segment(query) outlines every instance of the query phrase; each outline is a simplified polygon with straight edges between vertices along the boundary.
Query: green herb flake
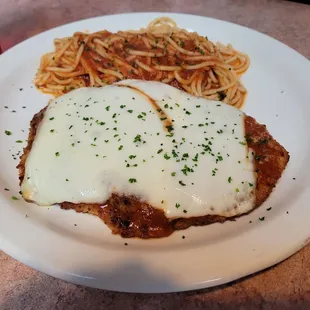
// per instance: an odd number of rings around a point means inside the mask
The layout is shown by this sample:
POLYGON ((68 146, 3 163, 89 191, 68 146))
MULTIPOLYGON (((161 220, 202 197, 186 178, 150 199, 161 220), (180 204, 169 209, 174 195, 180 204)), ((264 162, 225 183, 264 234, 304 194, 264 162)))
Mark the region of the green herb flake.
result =
POLYGON ((180 207, 180 204, 178 203, 176 203, 175 207, 178 208, 180 207))
POLYGON ((141 135, 137 134, 134 139, 133 141, 134 143, 141 142, 141 135))
POLYGON ((159 154, 164 150, 162 148, 158 150, 157 153, 158 154, 159 154))
POLYGON ((170 132, 174 130, 173 126, 169 125, 170 126, 166 126, 166 127, 168 131, 169 132, 170 132))
POLYGON ((59 151, 58 153, 57 151, 55 154, 56 157, 59 157, 60 155, 59 151))
POLYGON ((138 181, 134 178, 130 178, 128 181, 130 182, 128 183, 135 183, 138 181))
POLYGON ((118 150, 122 150, 123 149, 123 145, 120 145, 118 149, 118 150))
POLYGON ((164 155, 164 157, 167 161, 168 160, 171 158, 166 152, 164 155))
POLYGON ((228 179, 228 183, 231 183, 232 182, 232 178, 230 176, 228 179))
POLYGON ((129 155, 129 159, 133 159, 136 158, 136 155, 129 155))
POLYGON ((171 175, 172 176, 174 177, 176 174, 176 172, 172 172, 171 175))
POLYGON ((199 156, 197 152, 195 156, 192 160, 195 162, 199 161, 198 160, 198 156, 199 156))
POLYGON ((16 196, 12 196, 12 200, 16 200, 14 201, 19 200, 16 196))
POLYGON ((12 135, 11 131, 5 130, 5 134, 9 136, 12 135))
POLYGON ((21 140, 17 140, 16 143, 23 143, 23 141, 21 140))
POLYGON ((246 142, 239 142, 239 144, 244 145, 246 145, 246 142))
POLYGON ((219 101, 221 101, 225 99, 226 98, 226 94, 222 91, 218 92, 217 91, 219 101))
POLYGON ((110 106, 108 106, 105 108, 107 112, 108 111, 110 110, 110 106))
POLYGON ((236 188, 235 190, 238 194, 240 190, 239 189, 239 188, 236 188))
POLYGON ((49 120, 54 120, 54 117, 50 117, 49 120))
POLYGON ((265 219, 265 217, 260 217, 259 219, 260 221, 264 221, 265 219))
POLYGON ((132 113, 134 111, 132 110, 127 110, 128 113, 132 113))
POLYGON ((182 186, 186 186, 186 185, 183 181, 179 181, 179 184, 182 186))
POLYGON ((172 153, 173 157, 178 157, 178 155, 175 150, 172 150, 172 153))

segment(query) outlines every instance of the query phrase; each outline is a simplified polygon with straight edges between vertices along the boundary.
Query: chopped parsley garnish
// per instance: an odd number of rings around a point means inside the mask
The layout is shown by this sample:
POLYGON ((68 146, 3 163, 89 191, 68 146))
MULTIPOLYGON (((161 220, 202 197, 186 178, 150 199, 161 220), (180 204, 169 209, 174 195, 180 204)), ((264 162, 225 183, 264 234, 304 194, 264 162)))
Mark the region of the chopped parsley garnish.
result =
POLYGON ((228 179, 229 184, 230 183, 232 182, 232 178, 230 176, 228 179))
POLYGON ((238 193, 239 192, 239 188, 237 188, 234 190, 238 193))
POLYGON ((171 158, 166 152, 164 155, 164 157, 167 161, 168 160, 171 158))
POLYGON ((179 181, 179 184, 182 186, 186 186, 186 185, 183 181, 179 181))
POLYGON ((176 172, 172 172, 171 175, 172 176, 174 177, 176 174, 176 172))
POLYGON ((162 148, 158 150, 157 153, 158 154, 159 154, 164 150, 162 148))
POLYGON ((49 120, 54 120, 54 117, 50 117, 49 120))
POLYGON ((169 133, 170 132, 174 130, 174 129, 172 125, 168 125, 170 126, 166 126, 166 127, 169 133))
POLYGON ((265 217, 260 217, 259 219, 260 221, 264 221, 265 219, 265 217))
POLYGON ((23 141, 21 140, 17 140, 16 143, 23 143, 23 141))
POLYGON ((19 200, 16 196, 12 196, 12 200, 19 200))
POLYGON ((132 113, 134 111, 132 110, 126 110, 130 113, 132 113))
POLYGON ((246 145, 246 142, 239 142, 239 144, 244 145, 246 145))
POLYGON ((138 181, 134 178, 130 178, 128 181, 131 183, 136 183, 138 181))
POLYGON ((195 156, 192 160, 196 162, 198 161, 198 156, 199 156, 197 152, 195 156))
POLYGON ((181 156, 184 158, 182 159, 187 158, 189 157, 188 153, 185 153, 181 156))
POLYGON ((5 130, 5 134, 9 136, 12 135, 11 131, 5 130))
POLYGON ((178 203, 176 203, 175 207, 178 208, 180 207, 180 204, 178 203))
POLYGON ((185 164, 183 169, 180 170, 186 175, 187 175, 187 172, 193 172, 193 169, 190 168, 186 165, 185 164))
POLYGON ((60 155, 59 151, 58 153, 57 151, 55 154, 56 157, 59 157, 60 155))
POLYGON ((133 159, 136 158, 136 155, 129 155, 129 159, 133 159))
POLYGON ((120 108, 122 109, 126 107, 126 105, 121 105, 120 108))
POLYGON ((221 161, 223 161, 223 157, 219 155, 220 156, 217 156, 216 162, 221 161))
POLYGON ((134 139, 133 141, 134 143, 141 142, 141 135, 137 134, 134 139))
POLYGON ((54 131, 54 129, 51 129, 50 132, 53 133, 54 131))
POLYGON ((178 155, 175 150, 172 150, 172 153, 173 157, 178 157, 178 155))
POLYGON ((105 108, 107 112, 108 111, 110 110, 110 106, 108 106, 105 108))
POLYGON ((221 102, 224 98, 225 100, 226 95, 223 91, 221 91, 216 94, 218 94, 218 98, 221 102))
POLYGON ((123 149, 123 145, 120 145, 118 149, 118 150, 122 150, 123 149))

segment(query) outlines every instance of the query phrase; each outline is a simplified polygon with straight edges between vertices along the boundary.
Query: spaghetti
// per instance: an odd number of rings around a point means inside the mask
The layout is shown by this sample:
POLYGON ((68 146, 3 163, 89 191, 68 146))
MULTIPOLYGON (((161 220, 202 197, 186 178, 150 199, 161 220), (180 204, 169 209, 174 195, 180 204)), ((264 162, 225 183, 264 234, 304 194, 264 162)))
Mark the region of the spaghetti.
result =
POLYGON ((101 87, 125 79, 136 79, 160 81, 182 89, 191 94, 204 97, 213 100, 219 100, 239 108, 242 104, 246 95, 246 90, 238 78, 248 69, 250 61, 247 55, 236 50, 230 45, 225 46, 220 43, 215 44, 194 32, 189 32, 183 29, 178 28, 175 22, 168 18, 158 18, 153 21, 144 29, 136 31, 120 31, 116 33, 111 33, 107 31, 102 31, 91 34, 77 32, 71 37, 55 39, 55 50, 43 56, 35 80, 35 85, 44 92, 59 96, 76 88, 85 87, 101 87))

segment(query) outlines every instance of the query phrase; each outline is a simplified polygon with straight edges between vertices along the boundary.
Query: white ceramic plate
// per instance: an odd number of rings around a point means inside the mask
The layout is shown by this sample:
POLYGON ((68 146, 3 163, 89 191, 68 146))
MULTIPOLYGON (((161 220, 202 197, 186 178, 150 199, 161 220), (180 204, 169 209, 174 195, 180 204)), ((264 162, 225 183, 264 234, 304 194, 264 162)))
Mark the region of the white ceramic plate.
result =
POLYGON ((196 289, 222 284, 266 268, 288 257, 305 245, 310 237, 309 179, 310 145, 309 137, 310 93, 308 75, 310 68, 310 61, 276 40, 249 29, 222 21, 190 15, 155 13, 139 13, 99 17, 70 24, 45 32, 22 43, 0 56, 0 201, 0 248, 15 258, 32 267, 55 277, 79 284, 98 288, 130 292, 164 292, 196 289), (29 122, 34 114, 47 104, 49 97, 38 92, 32 84, 41 55, 53 49, 53 38, 73 35, 75 31, 107 29, 111 31, 140 28, 154 18, 167 15, 175 19, 180 26, 207 36, 213 41, 232 43, 234 47, 248 54, 251 59, 251 67, 242 79, 249 92, 244 111, 264 123, 276 139, 289 150, 291 157, 289 165, 277 187, 267 202, 249 215, 240 218, 235 222, 229 222, 177 232, 167 238, 159 240, 125 240, 117 236, 113 236, 104 223, 94 216, 78 214, 73 211, 62 211, 57 207, 45 208, 26 203, 20 198, 17 172, 18 154, 24 145, 15 141, 27 139, 29 122), (11 131, 13 135, 7 136, 5 130, 11 131), (20 200, 11 200, 14 195, 20 200))

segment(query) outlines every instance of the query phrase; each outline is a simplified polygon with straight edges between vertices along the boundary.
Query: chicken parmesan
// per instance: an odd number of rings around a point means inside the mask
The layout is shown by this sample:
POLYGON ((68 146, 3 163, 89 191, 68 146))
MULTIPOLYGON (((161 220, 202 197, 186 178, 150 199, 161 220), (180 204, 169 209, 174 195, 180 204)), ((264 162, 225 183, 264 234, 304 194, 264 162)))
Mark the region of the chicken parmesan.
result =
POLYGON ((279 179, 289 160, 289 154, 268 132, 265 126, 261 125, 241 111, 224 103, 194 96, 166 84, 148 81, 126 80, 101 88, 80 88, 55 99, 34 117, 31 123, 28 144, 18 166, 23 197, 28 201, 43 206, 58 204, 64 209, 70 209, 99 216, 111 229, 114 234, 119 234, 123 237, 156 238, 169 236, 173 231, 229 220, 250 212, 266 200, 279 179))

